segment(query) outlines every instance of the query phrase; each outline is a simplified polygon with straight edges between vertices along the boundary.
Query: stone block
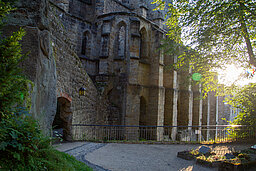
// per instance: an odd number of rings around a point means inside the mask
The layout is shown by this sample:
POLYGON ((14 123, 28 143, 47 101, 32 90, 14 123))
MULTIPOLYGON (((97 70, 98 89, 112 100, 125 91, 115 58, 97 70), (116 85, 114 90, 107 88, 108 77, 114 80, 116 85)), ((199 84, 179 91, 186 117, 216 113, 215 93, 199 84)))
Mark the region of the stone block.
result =
POLYGON ((199 153, 206 154, 211 152, 211 148, 210 148, 206 146, 201 146, 199 149, 199 153))

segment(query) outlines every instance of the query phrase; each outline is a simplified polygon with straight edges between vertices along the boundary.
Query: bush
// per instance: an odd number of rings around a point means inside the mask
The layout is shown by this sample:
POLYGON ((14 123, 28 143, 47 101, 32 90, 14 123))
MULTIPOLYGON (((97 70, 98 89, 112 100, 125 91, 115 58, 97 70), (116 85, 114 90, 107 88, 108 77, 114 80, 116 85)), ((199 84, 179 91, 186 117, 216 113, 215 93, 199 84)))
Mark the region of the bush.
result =
POLYGON ((8 119, 3 119, 0 123, 0 164, 2 168, 14 169, 17 168, 25 168, 28 170, 33 170, 37 168, 43 168, 43 163, 39 160, 40 156, 40 150, 47 149, 50 147, 50 139, 43 137, 38 126, 36 122, 32 117, 24 115, 20 115, 22 116, 12 117, 8 119))
POLYGON ((8 119, 3 119, 0 123, 0 168, 8 170, 26 170, 30 171, 39 170, 91 170, 83 163, 78 161, 74 158, 65 153, 59 152, 53 148, 50 144, 51 140, 49 137, 44 137, 41 132, 35 120, 31 116, 25 115, 19 115, 21 116, 12 117, 8 119))

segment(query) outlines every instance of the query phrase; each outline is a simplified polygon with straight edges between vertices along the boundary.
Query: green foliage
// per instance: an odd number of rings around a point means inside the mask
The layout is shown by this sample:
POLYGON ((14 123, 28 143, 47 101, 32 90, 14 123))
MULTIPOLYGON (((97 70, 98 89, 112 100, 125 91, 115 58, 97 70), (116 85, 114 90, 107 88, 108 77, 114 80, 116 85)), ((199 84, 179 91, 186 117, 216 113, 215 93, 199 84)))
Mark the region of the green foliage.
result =
POLYGON ((0 123, 0 133, 1 131, 0 138, 0 166, 3 168, 13 169, 18 168, 25 168, 29 170, 33 170, 37 168, 43 168, 43 163, 39 160, 36 159, 40 158, 40 150, 49 148, 50 139, 43 138, 37 125, 35 121, 29 116, 25 116, 21 115, 21 116, 12 117, 8 119, 3 119, 0 123))
MULTIPOLYGON (((204 1, 200 0, 196 1, 184 0, 174 0, 168 6, 169 14, 166 23, 170 30, 168 34, 171 40, 173 40, 177 43, 182 44, 184 40, 189 40, 189 47, 193 47, 204 59, 206 57, 216 59, 222 58, 233 59, 240 59, 246 51, 239 45, 245 45, 246 39, 247 37, 254 47, 256 42, 256 25, 255 27, 256 16, 255 12, 256 8, 256 2, 248 0, 244 1, 230 1, 232 0, 224 1, 204 1)), ((162 4, 163 0, 158 0, 153 3, 162 4)), ((248 51, 248 47, 246 43, 247 49, 248 51)))
MULTIPOLYGON (((200 0, 196 1, 184 0, 174 0, 168 4, 168 12, 166 24, 169 28, 168 37, 169 40, 164 41, 163 47, 167 53, 172 55, 178 59, 174 64, 174 69, 183 68, 192 67, 194 73, 200 73, 203 77, 200 82, 205 94, 210 91, 223 90, 218 84, 215 73, 217 68, 225 68, 226 64, 238 63, 243 66, 247 66, 250 64, 256 66, 254 51, 256 47, 256 12, 256 2, 251 0, 239 1, 234 1, 230 0, 224 1, 220 1, 216 0, 212 1, 206 1, 200 0)), ((160 10, 167 6, 164 0, 155 0, 153 3, 158 5, 156 9, 160 10)))
POLYGON ((245 86, 241 88, 237 88, 237 91, 232 93, 231 96, 226 99, 226 103, 231 105, 233 107, 239 109, 239 113, 238 115, 234 120, 231 124, 236 125, 247 125, 251 127, 252 129, 256 129, 256 105, 255 107, 256 101, 256 83, 254 83, 245 86))
MULTIPOLYGON (((5 38, 1 35, 0 44, 0 101, 0 119, 3 117, 7 117, 12 114, 14 114, 12 110, 14 106, 19 106, 23 105, 28 96, 28 85, 32 83, 27 79, 23 75, 19 66, 19 63, 23 60, 25 56, 21 54, 21 45, 19 42, 25 34, 24 30, 20 29, 19 31, 15 32, 9 37, 5 38)), ((13 8, 7 3, 0 1, 0 22, 4 18, 6 13, 9 13, 13 8)))
POLYGON ((30 171, 39 170, 89 170, 89 168, 84 164, 78 161, 73 157, 66 154, 53 149, 50 145, 51 139, 42 135, 40 130, 35 120, 30 116, 26 115, 22 115, 7 119, 3 119, 0 123, 0 168, 8 170, 32 170, 30 171))
POLYGON ((238 109, 239 112, 233 121, 226 121, 231 125, 242 125, 243 127, 236 128, 231 126, 227 130, 229 133, 231 138, 240 139, 247 139, 249 138, 256 133, 256 105, 255 107, 256 99, 256 83, 252 83, 243 87, 236 87, 235 90, 237 91, 231 90, 229 90, 229 92, 230 96, 229 96, 225 99, 225 103, 230 105, 236 110, 238 109))

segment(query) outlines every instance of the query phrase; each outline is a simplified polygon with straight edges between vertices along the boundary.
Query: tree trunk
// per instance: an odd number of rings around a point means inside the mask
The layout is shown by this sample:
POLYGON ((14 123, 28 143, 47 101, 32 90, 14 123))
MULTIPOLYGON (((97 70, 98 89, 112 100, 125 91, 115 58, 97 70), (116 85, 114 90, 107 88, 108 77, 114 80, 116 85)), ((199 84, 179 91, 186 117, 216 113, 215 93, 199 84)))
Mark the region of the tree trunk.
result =
POLYGON ((256 67, 256 62, 255 55, 254 55, 251 43, 249 36, 249 35, 246 25, 244 17, 244 12, 241 10, 243 10, 245 6, 244 5, 244 4, 240 2, 241 11, 243 12, 241 12, 240 16, 240 20, 242 35, 244 38, 246 43, 248 55, 249 55, 249 63, 255 67, 256 67))

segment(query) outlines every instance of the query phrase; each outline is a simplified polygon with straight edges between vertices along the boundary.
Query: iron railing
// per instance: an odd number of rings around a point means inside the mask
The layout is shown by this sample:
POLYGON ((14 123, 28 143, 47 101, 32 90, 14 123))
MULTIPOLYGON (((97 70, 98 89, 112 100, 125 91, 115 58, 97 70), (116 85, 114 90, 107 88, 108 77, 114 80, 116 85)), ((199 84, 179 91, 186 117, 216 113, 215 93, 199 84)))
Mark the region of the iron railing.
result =
POLYGON ((189 126, 137 126, 115 125, 92 125, 79 124, 72 125, 74 140, 100 141, 152 141, 181 142, 201 142, 205 141, 210 142, 226 142, 244 140, 249 140, 256 139, 256 132, 255 128, 249 126, 235 125, 227 125, 189 126))

